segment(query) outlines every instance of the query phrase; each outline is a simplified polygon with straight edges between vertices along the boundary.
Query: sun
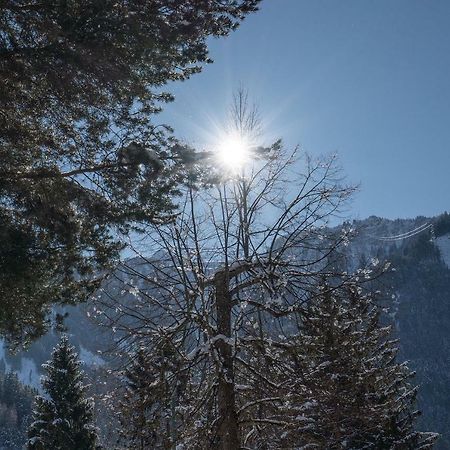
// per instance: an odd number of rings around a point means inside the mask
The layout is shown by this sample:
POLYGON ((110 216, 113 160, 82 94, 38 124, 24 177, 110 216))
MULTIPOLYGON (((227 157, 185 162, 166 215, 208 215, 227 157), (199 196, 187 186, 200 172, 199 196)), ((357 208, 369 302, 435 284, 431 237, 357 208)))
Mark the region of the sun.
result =
POLYGON ((218 159, 221 165, 222 165, 229 170, 233 171, 237 171, 243 168, 250 160, 250 146, 247 139, 245 137, 237 135, 229 135, 222 139, 218 146, 218 159))

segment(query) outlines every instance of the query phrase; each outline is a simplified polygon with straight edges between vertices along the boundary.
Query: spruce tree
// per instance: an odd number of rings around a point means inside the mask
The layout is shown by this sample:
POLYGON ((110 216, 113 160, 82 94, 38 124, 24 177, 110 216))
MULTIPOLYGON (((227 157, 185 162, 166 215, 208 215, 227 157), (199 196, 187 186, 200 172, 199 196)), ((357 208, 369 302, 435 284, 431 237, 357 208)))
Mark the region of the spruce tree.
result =
POLYGON ((122 443, 126 444, 126 448, 139 450, 150 449, 172 449, 176 439, 177 418, 175 409, 178 402, 182 384, 178 376, 178 361, 172 349, 167 345, 159 348, 151 355, 142 348, 136 352, 129 366, 124 372, 125 391, 122 399, 119 403, 119 420, 121 424, 120 434, 122 443))
POLYGON ((390 326, 380 326, 380 310, 372 296, 362 293, 361 287, 352 284, 343 289, 324 288, 322 293, 308 304, 303 315, 301 332, 297 337, 291 351, 291 373, 284 383, 290 388, 286 390, 284 407, 287 414, 295 419, 289 423, 296 423, 296 427, 288 430, 280 438, 281 449, 293 444, 309 448, 395 450, 430 449, 438 436, 433 433, 422 433, 414 430, 414 422, 419 413, 415 408, 417 388, 410 382, 414 375, 405 363, 397 362, 398 343, 390 337, 390 326))
POLYGON ((51 360, 42 366, 47 373, 42 380, 42 385, 46 395, 37 397, 33 413, 33 422, 29 427, 27 449, 32 450, 91 450, 96 448, 97 434, 93 422, 93 400, 85 397, 86 387, 83 383, 83 373, 80 369, 80 363, 73 347, 69 345, 67 336, 63 336, 60 342, 53 351, 51 360))

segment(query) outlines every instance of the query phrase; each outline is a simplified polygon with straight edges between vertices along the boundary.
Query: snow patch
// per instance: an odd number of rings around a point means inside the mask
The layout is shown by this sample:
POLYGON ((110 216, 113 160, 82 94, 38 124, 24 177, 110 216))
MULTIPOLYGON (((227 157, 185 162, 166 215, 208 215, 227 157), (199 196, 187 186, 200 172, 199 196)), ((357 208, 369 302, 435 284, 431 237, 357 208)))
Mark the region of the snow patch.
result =
POLYGON ((6 356, 6 352, 5 345, 3 340, 0 340, 0 361, 3 361, 5 365, 5 372, 7 372, 11 371, 11 367, 10 364, 7 363, 6 356))
POLYGON ((24 384, 32 387, 38 390, 42 389, 41 388, 40 379, 40 374, 34 361, 30 358, 22 357, 21 360, 21 365, 20 369, 17 373, 18 378, 20 382, 24 384))
POLYGON ((82 363, 88 366, 102 366, 106 363, 105 362, 99 355, 97 355, 86 349, 82 346, 80 345, 79 355, 79 359, 80 359, 82 363))
POLYGON ((441 257, 443 261, 447 266, 449 269, 450 267, 450 233, 445 235, 437 237, 435 240, 435 242, 440 252, 441 257))
POLYGON ((32 359, 25 357, 20 357, 20 369, 18 370, 13 369, 11 365, 7 363, 6 356, 6 349, 4 341, 0 339, 0 361, 3 361, 5 364, 5 373, 12 372, 16 373, 19 381, 23 384, 34 388, 39 391, 41 390, 40 377, 41 375, 35 363, 32 359))

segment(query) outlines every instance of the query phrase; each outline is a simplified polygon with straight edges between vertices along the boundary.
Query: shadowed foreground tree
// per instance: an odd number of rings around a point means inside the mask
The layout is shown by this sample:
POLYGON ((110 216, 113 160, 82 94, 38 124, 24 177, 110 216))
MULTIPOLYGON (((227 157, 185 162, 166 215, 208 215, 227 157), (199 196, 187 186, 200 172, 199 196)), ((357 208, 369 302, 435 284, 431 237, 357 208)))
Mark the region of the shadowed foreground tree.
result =
POLYGON ((85 396, 86 387, 83 383, 83 373, 73 347, 69 345, 68 338, 63 336, 60 343, 56 346, 52 354, 52 359, 43 366, 47 374, 43 379, 42 383, 46 396, 37 396, 33 413, 33 421, 29 429, 27 446, 28 450, 93 450, 97 448, 97 431, 93 424, 93 401, 85 396))
MULTIPOLYGON (((118 348, 143 348, 152 356, 168 344, 177 358, 177 368, 165 372, 164 380, 172 387, 169 430, 160 429, 160 434, 170 435, 172 447, 206 450, 317 448, 385 448, 406 449, 431 447, 434 437, 412 431, 415 390, 407 385, 410 374, 406 366, 395 363, 396 345, 388 339, 389 329, 378 327, 378 311, 366 291, 367 284, 387 268, 377 262, 350 273, 346 269, 346 246, 352 231, 346 227, 330 228, 328 223, 342 208, 354 189, 343 184, 334 157, 314 160, 306 155, 287 154, 279 141, 263 151, 255 145, 259 123, 256 111, 249 107, 246 94, 240 90, 234 99, 231 138, 218 158, 216 171, 222 175, 222 182, 202 192, 188 186, 180 212, 173 223, 150 226, 145 244, 153 253, 152 257, 141 255, 124 263, 99 296, 99 314, 103 322, 117 330, 118 348), (179 392, 174 388, 182 381, 184 388, 179 392)), ((167 400, 160 396, 160 403, 168 406, 167 400)))
POLYGON ((340 184, 334 159, 315 161, 305 156, 295 167, 303 167, 303 174, 292 172, 294 157, 285 154, 277 142, 267 153, 267 160, 257 162, 244 174, 233 173, 231 179, 203 193, 188 189, 181 212, 174 223, 154 227, 149 230, 147 245, 157 254, 152 258, 141 257, 122 266, 126 288, 111 281, 111 289, 106 286, 100 300, 102 318, 119 332, 121 346, 144 346, 150 354, 164 343, 169 341, 182 363, 178 370, 167 375, 168 382, 175 386, 177 378, 186 379, 183 395, 176 398, 175 416, 171 420, 175 442, 188 448, 234 450, 242 447, 247 431, 273 421, 263 410, 250 414, 255 402, 277 404, 281 401, 277 394, 258 397, 252 387, 257 384, 274 388, 277 381, 260 361, 276 366, 278 355, 270 350, 285 345, 288 336, 295 330, 298 316, 307 301, 314 296, 321 279, 336 276, 331 257, 347 239, 347 234, 329 235, 323 227, 354 189, 340 184))
POLYGON ((171 100, 171 96, 161 90, 166 83, 187 78, 200 70, 203 63, 208 62, 206 39, 211 36, 225 36, 239 24, 246 15, 257 9, 258 0, 154 0, 146 2, 134 1, 20 1, 6 0, 0 6, 0 294, 2 300, 0 331, 12 338, 39 335, 44 331, 45 306, 53 302, 76 302, 97 287, 91 276, 114 260, 120 247, 116 239, 117 232, 129 230, 129 224, 166 220, 174 210, 172 199, 186 174, 185 167, 196 160, 195 152, 177 144, 171 137, 170 128, 155 125, 154 118, 162 102, 171 100))

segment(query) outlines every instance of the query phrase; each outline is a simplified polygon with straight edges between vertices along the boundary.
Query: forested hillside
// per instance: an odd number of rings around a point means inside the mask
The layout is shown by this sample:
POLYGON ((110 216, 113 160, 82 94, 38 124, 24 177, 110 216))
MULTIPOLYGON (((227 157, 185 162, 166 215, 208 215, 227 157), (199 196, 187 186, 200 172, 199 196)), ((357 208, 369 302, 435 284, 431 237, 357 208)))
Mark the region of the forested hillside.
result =
POLYGON ((445 254, 446 244, 450 242, 450 229, 446 230, 446 234, 441 235, 439 228, 436 234, 436 241, 431 240, 429 235, 423 234, 410 241, 405 241, 398 249, 389 251, 388 257, 397 271, 392 275, 392 282, 395 292, 398 308, 395 312, 396 331, 400 340, 401 358, 410 361, 410 367, 417 372, 416 380, 419 384, 418 403, 423 414, 418 423, 424 429, 431 428, 443 435, 435 448, 450 449, 450 360, 448 356, 450 349, 450 273, 448 255, 445 254))
POLYGON ((381 284, 380 289, 388 291, 389 295, 385 302, 389 309, 388 320, 393 322, 396 334, 400 340, 400 359, 409 361, 409 366, 417 373, 415 381, 419 386, 418 395, 418 405, 423 415, 418 420, 419 427, 439 432, 442 436, 436 445, 437 449, 450 449, 450 361, 448 357, 450 349, 450 251, 450 219, 448 213, 434 218, 419 217, 414 220, 403 220, 391 221, 373 217, 353 224, 360 230, 360 235, 352 251, 362 259, 370 256, 390 261, 393 270, 380 280, 381 284), (398 237, 425 224, 429 224, 433 226, 409 237, 398 237))

